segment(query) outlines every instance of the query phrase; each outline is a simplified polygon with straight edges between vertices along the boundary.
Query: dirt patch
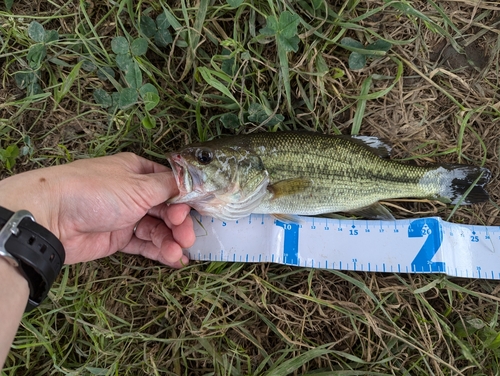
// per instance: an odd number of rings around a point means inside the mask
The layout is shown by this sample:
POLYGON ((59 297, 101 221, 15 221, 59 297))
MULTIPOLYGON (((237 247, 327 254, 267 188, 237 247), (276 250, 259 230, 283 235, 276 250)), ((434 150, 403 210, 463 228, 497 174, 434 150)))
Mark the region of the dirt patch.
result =
POLYGON ((455 70, 466 69, 470 74, 474 68, 479 71, 485 69, 488 64, 488 56, 484 48, 476 41, 464 47, 462 47, 463 53, 458 52, 452 45, 448 44, 444 40, 437 44, 429 57, 431 61, 435 61, 440 65, 455 70))

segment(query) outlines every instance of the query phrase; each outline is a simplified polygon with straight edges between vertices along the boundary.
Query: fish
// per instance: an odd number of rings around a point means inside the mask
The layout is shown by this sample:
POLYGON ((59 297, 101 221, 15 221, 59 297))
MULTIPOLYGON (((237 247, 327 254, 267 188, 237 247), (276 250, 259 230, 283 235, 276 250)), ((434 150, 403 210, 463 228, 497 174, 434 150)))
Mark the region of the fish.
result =
POLYGON ((404 163, 390 159, 391 146, 374 136, 328 135, 314 132, 285 131, 256 133, 224 137, 206 142, 191 144, 167 155, 179 192, 176 196, 167 201, 169 204, 186 203, 202 215, 208 215, 223 221, 237 220, 252 214, 271 214, 279 219, 297 222, 297 216, 335 215, 335 213, 345 213, 372 219, 393 219, 392 214, 379 201, 401 198, 422 198, 439 200, 446 203, 467 205, 487 201, 489 197, 484 187, 490 181, 491 173, 487 168, 460 164, 438 164, 422 166, 404 163))

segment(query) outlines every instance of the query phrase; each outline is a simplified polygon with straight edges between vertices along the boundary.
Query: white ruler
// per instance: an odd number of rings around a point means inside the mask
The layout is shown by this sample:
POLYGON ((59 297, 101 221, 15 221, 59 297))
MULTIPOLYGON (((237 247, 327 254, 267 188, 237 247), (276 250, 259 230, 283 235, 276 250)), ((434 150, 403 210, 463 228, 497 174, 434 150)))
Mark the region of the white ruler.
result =
POLYGON ((190 259, 208 261, 245 262, 270 262, 314 268, 377 272, 430 273, 444 273, 451 276, 473 278, 500 279, 500 226, 475 226, 450 223, 436 217, 405 220, 386 221, 372 220, 341 220, 321 218, 303 217, 300 224, 286 223, 279 221, 268 215, 252 215, 234 222, 224 222, 192 212, 197 239, 193 247, 188 250, 190 259))

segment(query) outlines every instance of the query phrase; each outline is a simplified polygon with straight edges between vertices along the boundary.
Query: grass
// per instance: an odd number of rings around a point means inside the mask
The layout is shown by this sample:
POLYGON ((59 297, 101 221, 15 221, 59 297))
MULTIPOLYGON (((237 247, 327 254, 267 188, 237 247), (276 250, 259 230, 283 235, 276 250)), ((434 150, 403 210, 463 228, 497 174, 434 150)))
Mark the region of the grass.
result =
MULTIPOLYGON (((275 2, 259 0, 201 1, 83 2, 57 0, 45 2, 14 1, 10 10, 0 4, 0 62, 2 69, 0 92, 0 158, 3 176, 31 169, 128 150, 164 163, 163 154, 186 143, 225 134, 262 130, 308 129, 320 132, 375 135, 395 144, 395 158, 428 162, 484 164, 493 171, 490 203, 456 210, 429 202, 399 203, 398 217, 437 215, 459 223, 500 225, 498 201, 500 196, 498 177, 499 54, 498 19, 500 8, 495 2, 450 1, 436 2, 347 1, 334 3, 322 1, 275 2), (154 33, 171 34, 172 41, 158 45, 154 33), (390 43, 391 48, 369 49, 380 41, 390 43), (117 37, 124 37, 130 45, 116 46, 117 37), (154 22, 149 31, 143 25, 148 16, 154 22), (465 60, 452 49, 468 52, 465 60), (351 69, 352 58, 362 69, 351 69), (163 13, 168 25, 157 19, 163 13)), ((144 259, 118 254, 110 258, 66 268, 43 306, 25 317, 3 372, 7 375, 180 375, 401 375, 496 375, 500 373, 499 282, 449 278, 437 275, 379 274, 314 270, 270 264, 196 263, 176 272, 144 259)))

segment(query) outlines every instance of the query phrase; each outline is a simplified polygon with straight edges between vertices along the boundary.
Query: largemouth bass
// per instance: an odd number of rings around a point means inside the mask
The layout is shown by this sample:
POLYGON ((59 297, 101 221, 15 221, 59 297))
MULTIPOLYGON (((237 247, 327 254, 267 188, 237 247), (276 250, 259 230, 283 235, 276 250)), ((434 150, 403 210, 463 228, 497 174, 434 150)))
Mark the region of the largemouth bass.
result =
POLYGON ((404 164, 389 159, 390 147, 375 137, 363 136, 335 136, 309 132, 277 132, 273 133, 258 133, 223 138, 203 143, 192 144, 168 156, 180 193, 171 199, 169 203, 186 203, 203 215, 209 215, 222 220, 236 220, 250 214, 271 214, 288 219, 295 215, 316 215, 341 212, 351 213, 370 218, 389 219, 394 217, 378 201, 399 198, 430 198, 453 204, 470 204, 487 200, 488 194, 483 187, 490 179, 490 172, 487 168, 465 165, 440 165, 420 166, 404 164), (471 188, 465 199, 464 193, 471 188))

